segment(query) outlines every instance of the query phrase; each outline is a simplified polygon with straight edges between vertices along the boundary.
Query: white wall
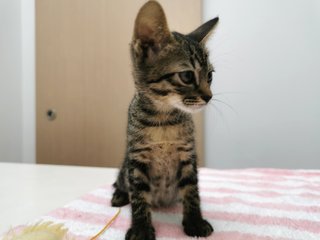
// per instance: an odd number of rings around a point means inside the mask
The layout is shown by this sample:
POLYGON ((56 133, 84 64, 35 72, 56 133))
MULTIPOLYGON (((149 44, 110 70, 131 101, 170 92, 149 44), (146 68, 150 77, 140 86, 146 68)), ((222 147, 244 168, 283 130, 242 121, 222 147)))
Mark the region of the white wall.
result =
POLYGON ((34 90, 35 89, 34 66, 34 0, 0 0, 0 162, 35 162, 35 117, 34 90))
POLYGON ((22 158, 22 107, 21 70, 21 31, 20 0, 1 0, 0 3, 0 161, 20 162, 22 158))
POLYGON ((220 15, 220 24, 215 35, 209 44, 216 70, 213 86, 216 98, 229 104, 233 109, 217 101, 207 109, 205 114, 206 162, 208 166, 220 168, 260 167, 303 168, 320 168, 320 5, 318 0, 258 0, 204 0, 203 9, 205 21, 217 15, 220 15))

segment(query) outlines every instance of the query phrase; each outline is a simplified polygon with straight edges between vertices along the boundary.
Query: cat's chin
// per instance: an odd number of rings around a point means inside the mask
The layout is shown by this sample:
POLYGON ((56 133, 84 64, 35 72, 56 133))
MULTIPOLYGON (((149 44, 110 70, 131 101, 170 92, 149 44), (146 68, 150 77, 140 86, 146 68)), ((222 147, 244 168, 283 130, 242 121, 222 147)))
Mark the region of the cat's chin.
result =
POLYGON ((200 111, 203 110, 206 105, 207 104, 200 104, 190 105, 186 105, 182 103, 178 103, 174 105, 174 107, 188 113, 195 113, 200 111))

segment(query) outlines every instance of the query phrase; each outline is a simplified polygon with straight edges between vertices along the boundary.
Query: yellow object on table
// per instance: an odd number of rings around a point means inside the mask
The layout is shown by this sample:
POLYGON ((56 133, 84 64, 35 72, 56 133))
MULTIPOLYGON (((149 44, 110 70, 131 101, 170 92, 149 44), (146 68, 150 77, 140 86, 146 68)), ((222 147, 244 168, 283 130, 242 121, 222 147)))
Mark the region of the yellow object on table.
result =
MULTIPOLYGON (((15 233, 14 231, 10 231, 2 240, 76 240, 66 234, 68 233, 68 229, 63 226, 63 224, 55 224, 51 222, 45 222, 43 223, 39 223, 35 225, 26 227, 19 233, 15 233)), ((90 239, 91 240, 97 240, 108 228, 116 218, 117 218, 121 211, 119 207, 118 211, 106 225, 102 230, 90 239)))
POLYGON ((73 239, 67 236, 67 233, 68 229, 64 228, 62 224, 54 224, 51 222, 46 222, 44 223, 39 223, 35 225, 24 228, 20 233, 16 233, 12 231, 10 232, 5 236, 4 236, 3 240, 56 240, 73 240, 73 239))

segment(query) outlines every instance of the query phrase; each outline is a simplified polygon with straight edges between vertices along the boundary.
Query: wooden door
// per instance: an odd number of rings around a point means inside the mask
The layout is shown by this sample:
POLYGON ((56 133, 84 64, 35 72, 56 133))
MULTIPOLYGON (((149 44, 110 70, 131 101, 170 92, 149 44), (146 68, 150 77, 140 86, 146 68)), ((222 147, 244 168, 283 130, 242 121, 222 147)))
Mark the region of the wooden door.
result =
MULTIPOLYGON (((139 9, 146 1, 140 0, 129 1, 121 0, 36 0, 36 27, 37 121, 37 163, 118 167, 121 163, 124 156, 126 139, 127 109, 134 92, 134 87, 131 74, 129 50, 129 45, 132 35, 134 19, 139 9), (56 112, 55 120, 49 120, 47 114, 49 108, 56 112)), ((200 0, 164 0, 160 2, 165 9, 171 29, 186 33, 192 30, 200 24, 201 16, 200 0)), ((199 114, 196 119, 199 154, 202 158, 202 118, 199 114)))

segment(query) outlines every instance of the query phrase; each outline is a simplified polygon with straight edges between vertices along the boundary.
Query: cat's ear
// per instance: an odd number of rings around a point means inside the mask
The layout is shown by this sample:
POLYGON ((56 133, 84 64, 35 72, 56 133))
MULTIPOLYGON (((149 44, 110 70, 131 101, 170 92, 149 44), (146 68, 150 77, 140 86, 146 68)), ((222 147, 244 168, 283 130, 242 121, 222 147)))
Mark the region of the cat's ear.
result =
POLYGON ((191 38, 200 43, 205 43, 211 34, 215 29, 218 23, 219 19, 218 17, 208 21, 189 34, 187 35, 191 38))
POLYGON ((138 14, 135 21, 134 34, 133 39, 134 41, 139 40, 140 44, 141 44, 145 47, 150 47, 154 50, 158 50, 169 42, 171 37, 171 34, 168 27, 166 17, 164 12, 160 4, 156 1, 149 1, 144 5, 143 5, 138 14))

